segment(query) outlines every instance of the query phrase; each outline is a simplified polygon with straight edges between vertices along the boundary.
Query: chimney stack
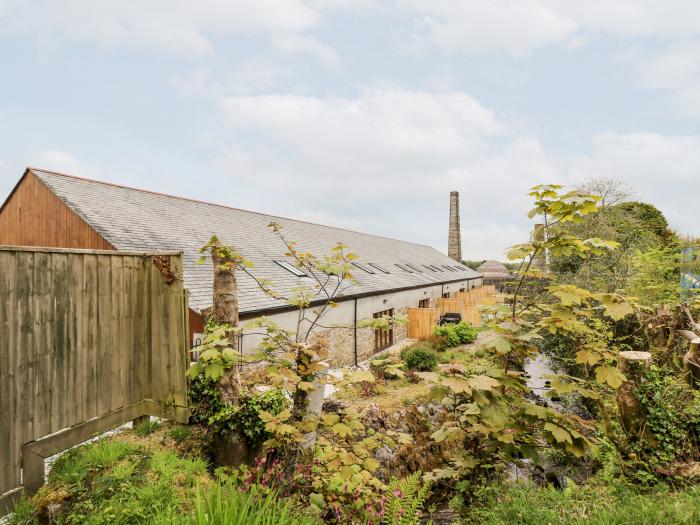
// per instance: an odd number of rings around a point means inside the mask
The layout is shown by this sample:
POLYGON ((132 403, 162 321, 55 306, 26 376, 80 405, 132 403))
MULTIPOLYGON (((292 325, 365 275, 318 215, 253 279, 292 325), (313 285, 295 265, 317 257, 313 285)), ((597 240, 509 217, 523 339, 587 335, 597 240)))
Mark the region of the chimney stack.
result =
POLYGON ((460 262, 462 261, 461 244, 460 216, 459 211, 459 193, 453 190, 450 194, 450 210, 449 225, 448 248, 448 256, 454 260, 460 262))

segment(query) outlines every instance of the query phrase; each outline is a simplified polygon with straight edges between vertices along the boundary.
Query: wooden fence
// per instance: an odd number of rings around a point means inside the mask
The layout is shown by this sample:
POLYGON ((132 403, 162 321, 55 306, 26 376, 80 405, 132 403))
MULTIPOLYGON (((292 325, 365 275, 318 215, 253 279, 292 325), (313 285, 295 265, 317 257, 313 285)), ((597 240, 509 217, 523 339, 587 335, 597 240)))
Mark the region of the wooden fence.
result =
POLYGON ((408 308, 408 320, 407 335, 409 338, 420 339, 425 339, 433 335, 433 330, 438 324, 438 316, 439 312, 437 308, 408 308))
POLYGON ((181 256, 175 253, 149 254, 101 251, 0 247, 0 513, 11 506, 23 490, 34 491, 44 483, 44 458, 135 418, 150 414, 186 422, 188 414, 186 397, 187 301, 182 282, 181 256))
MULTIPOLYGON (((441 316, 447 313, 458 313, 461 315, 463 320, 469 323, 473 326, 481 326, 481 316, 477 307, 462 296, 460 297, 438 299, 438 304, 439 312, 441 316)), ((457 294, 468 293, 466 292, 458 292, 457 294)))

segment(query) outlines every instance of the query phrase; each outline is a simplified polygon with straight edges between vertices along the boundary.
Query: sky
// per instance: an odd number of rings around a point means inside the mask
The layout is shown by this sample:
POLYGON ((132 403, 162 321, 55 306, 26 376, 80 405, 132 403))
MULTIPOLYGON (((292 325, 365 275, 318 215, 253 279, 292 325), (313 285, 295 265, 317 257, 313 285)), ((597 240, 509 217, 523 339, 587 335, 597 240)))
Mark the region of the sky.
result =
POLYGON ((0 201, 4 200, 27 166, 31 166, 422 243, 447 251, 449 191, 460 191, 463 257, 503 259, 507 246, 528 240, 529 187, 543 183, 557 183, 571 187, 596 176, 624 180, 637 190, 637 198, 657 205, 678 232, 700 236, 700 2, 694 0, 200 0, 0 0, 0 201))

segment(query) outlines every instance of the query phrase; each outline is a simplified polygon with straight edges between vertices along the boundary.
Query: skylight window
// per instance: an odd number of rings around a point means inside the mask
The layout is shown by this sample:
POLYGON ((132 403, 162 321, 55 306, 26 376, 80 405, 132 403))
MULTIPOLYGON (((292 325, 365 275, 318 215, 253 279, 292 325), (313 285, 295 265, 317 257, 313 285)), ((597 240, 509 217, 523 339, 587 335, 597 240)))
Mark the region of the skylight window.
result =
POLYGON ((456 270, 451 267, 447 265, 443 265, 441 266, 451 272, 455 272, 456 270))
POLYGON ((397 263, 397 264, 394 265, 398 267, 402 270, 408 273, 413 273, 410 269, 403 265, 397 263))
POLYGON ((415 266, 409 263, 406 263, 406 266, 419 273, 423 273, 422 270, 421 270, 415 266))
POLYGON ((436 271, 441 272, 445 272, 441 268, 435 265, 430 265, 430 268, 434 269, 436 271))
POLYGON ((369 265, 385 274, 390 274, 390 272, 381 266, 376 263, 368 263, 369 265))
POLYGON ((291 273, 299 277, 307 277, 307 274, 298 268, 292 265, 288 261, 283 261, 275 260, 274 262, 291 273))
POLYGON ((366 265, 358 262, 352 262, 353 265, 369 274, 374 274, 376 273, 373 269, 366 265))
POLYGON ((423 265, 425 268, 434 272, 437 270, 433 267, 434 266, 429 265, 423 265))
POLYGON ((466 268, 462 266, 455 266, 452 268, 454 268, 459 271, 463 271, 467 269, 466 268))

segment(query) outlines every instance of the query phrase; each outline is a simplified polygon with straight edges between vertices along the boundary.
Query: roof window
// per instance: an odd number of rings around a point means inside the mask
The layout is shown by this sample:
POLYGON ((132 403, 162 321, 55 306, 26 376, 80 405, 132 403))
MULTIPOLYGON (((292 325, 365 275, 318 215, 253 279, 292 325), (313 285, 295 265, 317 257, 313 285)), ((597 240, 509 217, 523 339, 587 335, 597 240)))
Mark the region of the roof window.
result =
POLYGON ((390 274, 390 272, 381 266, 376 263, 368 263, 369 265, 383 273, 388 274, 390 274))
POLYGON ((403 265, 397 263, 394 265, 398 267, 402 270, 408 273, 414 273, 409 268, 403 265))
POLYGON ((366 265, 362 263, 356 262, 352 262, 352 266, 353 265, 369 274, 374 274, 376 273, 373 269, 366 265))
POLYGON ((289 263, 290 262, 284 261, 274 260, 274 262, 291 273, 299 277, 308 277, 306 273, 289 263))
POLYGON ((406 266, 419 273, 424 273, 419 268, 409 263, 406 263, 406 266))

